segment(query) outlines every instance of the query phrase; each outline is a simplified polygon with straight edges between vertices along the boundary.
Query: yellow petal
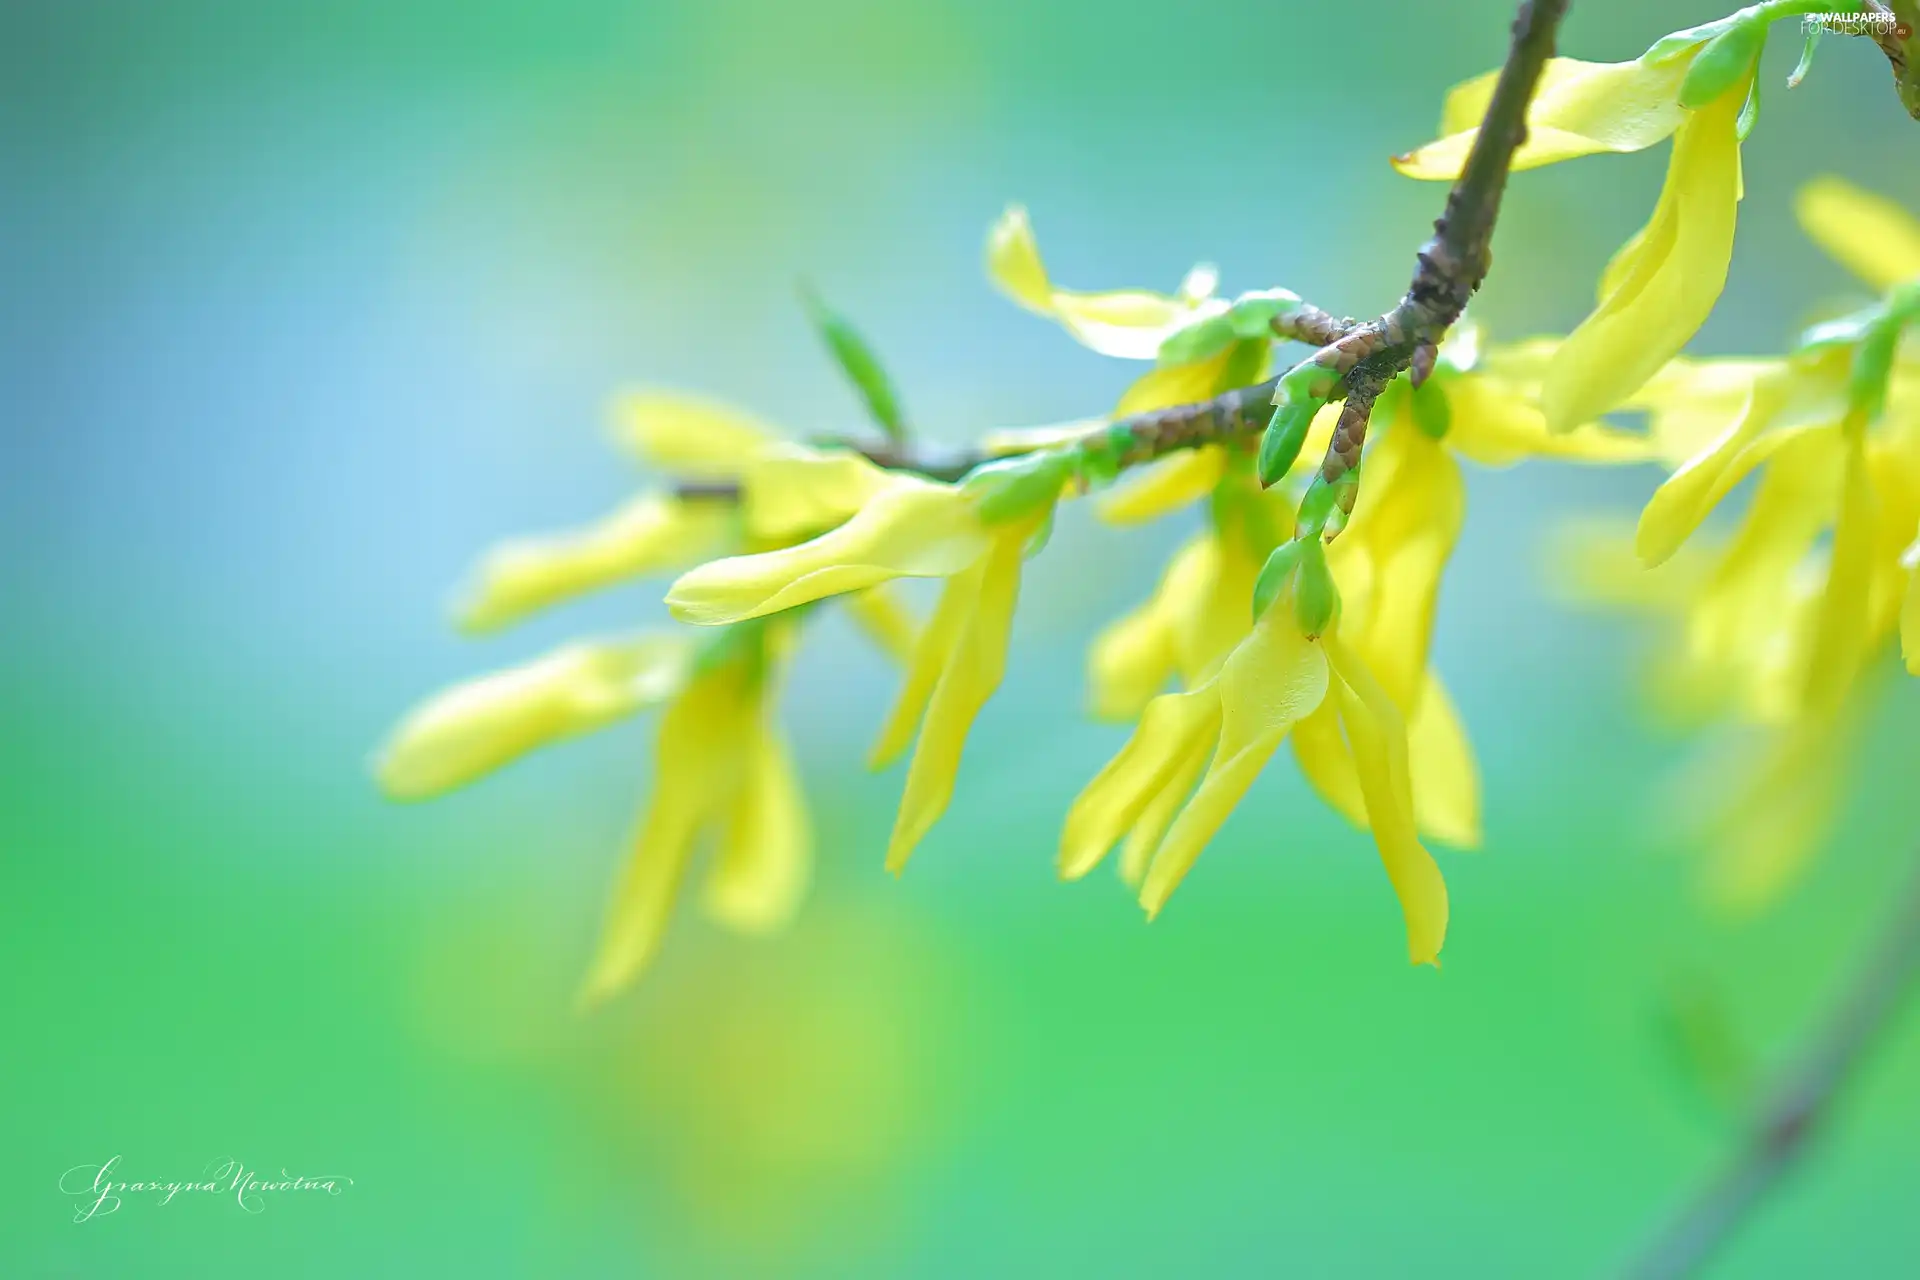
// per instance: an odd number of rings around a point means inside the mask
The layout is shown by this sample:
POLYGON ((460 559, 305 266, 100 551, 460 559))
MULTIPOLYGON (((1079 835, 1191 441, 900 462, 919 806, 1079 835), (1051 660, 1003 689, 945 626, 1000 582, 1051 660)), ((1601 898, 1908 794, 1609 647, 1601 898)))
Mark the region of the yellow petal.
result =
POLYGON ((745 464, 741 478, 748 531, 755 538, 770 542, 785 542, 807 537, 842 523, 895 481, 896 476, 858 454, 843 450, 819 451, 788 445, 769 450, 745 464))
POLYGON ((1424 680, 1442 576, 1465 517, 1465 491, 1458 465, 1442 446, 1400 420, 1369 461, 1371 488, 1363 483, 1348 535, 1360 540, 1372 565, 1371 583, 1366 604, 1353 610, 1349 642, 1360 650, 1397 705, 1411 707, 1424 680))
MULTIPOLYGON (((1678 105, 1678 91, 1690 58, 1651 67, 1639 62, 1595 63, 1556 57, 1547 62, 1527 114, 1527 141, 1514 154, 1512 166, 1515 172, 1597 152, 1633 152, 1653 145, 1678 130, 1687 113, 1678 105)), ((1457 179, 1490 102, 1497 70, 1461 84, 1450 93, 1443 109, 1440 139, 1393 161, 1395 168, 1409 177, 1438 180, 1457 179)))
POLYGON ((1726 797, 1711 816, 1704 831, 1712 856, 1707 879, 1708 893, 1724 907, 1746 911, 1758 910, 1777 898, 1830 836, 1858 747, 1859 709, 1849 706, 1834 712, 1810 714, 1766 735, 1758 748, 1721 762, 1718 777, 1706 783, 1710 794, 1726 797))
POLYGON ((1115 409, 1115 416, 1119 417, 1206 400, 1237 385, 1247 385, 1260 380, 1264 372, 1263 358, 1271 344, 1263 340, 1251 342, 1233 342, 1212 356, 1185 364, 1158 366, 1135 381, 1123 394, 1115 409))
POLYGON ((1821 176, 1801 187, 1794 208, 1804 230, 1825 252, 1878 292, 1920 276, 1920 222, 1896 204, 1833 176, 1821 176))
POLYGON ((680 500, 661 494, 646 494, 632 501, 601 522, 578 531, 552 536, 511 540, 489 551, 478 567, 475 582, 457 611, 460 628, 474 634, 496 630, 545 607, 635 577, 683 567, 714 555, 725 546, 735 525, 731 503, 680 500))
POLYGON ((1355 826, 1364 830, 1368 826, 1365 801, 1352 755, 1342 731, 1336 699, 1327 699, 1318 709, 1300 721, 1289 738, 1294 755, 1303 775, 1323 801, 1355 826))
POLYGON ((1477 848, 1481 840, 1480 778, 1472 747, 1449 695, 1438 677, 1431 674, 1408 725, 1409 755, 1413 806, 1417 827, 1422 833, 1459 848, 1477 848))
POLYGON ((1847 441, 1844 485, 1832 545, 1827 586, 1820 603, 1807 669, 1804 704, 1816 714, 1836 710, 1858 676, 1867 657, 1869 640, 1868 610, 1877 538, 1875 500, 1868 473, 1863 440, 1857 433, 1847 441))
POLYGON ((1124 526, 1149 522, 1183 509, 1209 497, 1226 472, 1226 450, 1218 445, 1178 451, 1130 474, 1097 502, 1096 513, 1107 523, 1124 526))
POLYGON ((1167 789, 1187 790, 1176 786, 1184 765, 1197 751, 1204 760, 1217 738, 1222 708, 1216 685, 1211 683, 1194 691, 1161 695, 1148 705, 1129 740, 1075 799, 1064 822, 1057 863, 1061 878, 1078 879, 1098 863, 1121 837, 1134 828, 1157 798, 1167 789))
POLYGON ((1660 564, 1678 550, 1710 512, 1745 476, 1808 428, 1769 430, 1785 403, 1788 392, 1782 377, 1756 378, 1743 411, 1707 447, 1686 462, 1659 487, 1644 508, 1635 535, 1635 552, 1650 566, 1660 564))
MULTIPOLYGON (((990 278, 1008 297, 1029 311, 1058 320, 1081 344, 1108 356, 1152 360, 1166 337, 1195 320, 1226 309, 1223 302, 1169 296, 1142 290, 1081 293, 1055 287, 1044 267, 1025 208, 1011 205, 989 232, 985 261, 990 278)), ((1204 283, 1189 276, 1190 287, 1204 283)))
POLYGON ((1327 697, 1328 663, 1318 643, 1305 638, 1294 623, 1290 603, 1285 598, 1273 604, 1224 664, 1216 681, 1222 712, 1220 738, 1204 778, 1168 832, 1150 866, 1139 897, 1150 918, 1157 915, 1203 849, 1231 813, 1287 733, 1327 697))
POLYGON ((1029 535, 1038 521, 1029 521, 997 531, 990 550, 975 571, 981 575, 971 615, 928 702, 889 846, 886 866, 893 872, 901 871, 916 845, 948 807, 966 739, 976 715, 1001 682, 1018 589, 1021 561, 1029 535))
POLYGON ((645 390, 622 397, 615 406, 614 434, 617 440, 655 467, 686 478, 724 479, 736 475, 747 461, 778 437, 777 432, 755 416, 724 402, 689 393, 645 390))
POLYGON ((885 724, 869 753, 868 766, 875 771, 890 766, 911 745, 940 679, 953 661, 977 608, 985 568, 984 561, 946 580, 930 621, 921 633, 907 661, 906 676, 885 724))
POLYGON ((1537 405, 1505 384, 1491 378, 1467 374, 1447 384, 1446 391, 1451 403, 1451 425, 1445 440, 1451 449, 1483 466, 1506 467, 1528 458, 1543 457, 1591 463, 1622 463, 1646 460, 1652 453, 1647 437, 1590 423, 1564 433, 1550 432, 1537 405))
POLYGON ((591 732, 676 693, 685 679, 691 662, 691 645, 681 637, 650 637, 623 643, 575 643, 527 664, 496 672, 442 691, 406 715, 380 753, 375 770, 382 789, 396 799, 422 799, 465 784, 539 747, 591 732))
POLYGON ((918 630, 912 615, 890 589, 882 586, 851 593, 842 598, 841 603, 858 628, 888 657, 903 665, 909 663, 917 640, 918 630))
POLYGON ((743 789, 725 817, 717 857, 704 887, 703 904, 712 917, 741 932, 764 933, 780 930, 793 918, 810 880, 812 863, 811 826, 787 747, 774 727, 763 724, 753 736, 743 789))
POLYGON ((753 680, 743 664, 727 664, 697 678, 663 714, 655 757, 656 780, 648 810, 616 888, 601 942, 581 992, 582 1004, 598 1004, 634 979, 655 955, 696 842, 706 828, 733 810, 741 792, 754 732, 753 680))
POLYGON ((1634 526, 1617 517, 1572 520, 1554 532, 1545 554, 1549 578, 1572 603, 1655 616, 1681 614, 1698 595, 1708 575, 1708 555, 1699 547, 1689 547, 1656 567, 1647 567, 1633 551, 1634 526))
POLYGON ((1328 636, 1325 649, 1337 677, 1333 687, 1367 807, 1368 823, 1405 918, 1411 963, 1437 965, 1448 923, 1448 898, 1443 876, 1416 834, 1405 726, 1396 707, 1358 658, 1334 636, 1328 636))
POLYGON ((1209 765, 1213 743, 1203 738, 1177 761, 1172 771, 1140 812, 1122 842, 1119 869, 1122 882, 1137 894, 1167 831, 1185 805, 1197 782, 1209 765))
POLYGON ((1686 344, 1712 309, 1724 284, 1731 253, 1737 212, 1738 150, 1733 124, 1743 95, 1731 92, 1693 113, 1676 134, 1665 185, 1641 242, 1614 290, 1560 347, 1541 392, 1541 404, 1550 428, 1566 431, 1618 407, 1686 344))
POLYGON ((702 626, 738 622, 843 593, 864 589, 897 577, 946 577, 971 565, 984 554, 989 538, 969 498, 956 488, 896 475, 892 483, 842 526, 795 547, 710 562, 683 575, 670 589, 666 600, 675 618, 702 626))
MULTIPOLYGON (((1140 608, 1102 630, 1089 651, 1089 680, 1093 715, 1101 719, 1127 721, 1135 719, 1181 666, 1184 630, 1196 612, 1205 609, 1219 575, 1221 545, 1209 531, 1193 537, 1171 557, 1151 598, 1140 608)), ((1251 615, 1243 598, 1241 614, 1251 615)))

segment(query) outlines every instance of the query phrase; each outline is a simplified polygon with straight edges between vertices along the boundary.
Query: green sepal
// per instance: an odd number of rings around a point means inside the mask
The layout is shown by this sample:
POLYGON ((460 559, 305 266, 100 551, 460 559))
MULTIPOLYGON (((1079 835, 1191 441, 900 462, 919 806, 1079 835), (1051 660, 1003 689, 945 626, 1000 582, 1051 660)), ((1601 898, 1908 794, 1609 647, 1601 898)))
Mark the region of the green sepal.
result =
POLYGON ((1038 525, 1029 535, 1022 549, 1022 558, 1031 558, 1040 554, 1049 543, 1054 530, 1057 507, 1049 507, 1038 525))
POLYGON ((1226 315, 1236 336, 1248 340, 1273 338, 1272 322, 1275 318, 1290 314, 1299 308, 1301 301, 1299 296, 1286 289, 1274 288, 1243 293, 1234 301, 1226 315))
POLYGON ((1674 60, 1697 45, 1714 39, 1735 27, 1748 17, 1748 10, 1742 10, 1716 20, 1669 34, 1659 39, 1642 54, 1638 60, 1650 66, 1674 60))
POLYGON ((903 442, 907 435, 907 425, 894 387, 871 346, 849 321, 829 308, 811 286, 803 282, 800 287, 802 301, 812 321, 842 370, 860 393, 870 414, 888 437, 895 442, 903 442))
POLYGON ((1325 633, 1332 623, 1339 607, 1339 595, 1327 562, 1324 546, 1317 540, 1302 541, 1295 597, 1295 618, 1303 633, 1311 640, 1325 633))
POLYGON ((1856 347, 1849 375, 1848 401, 1850 417, 1857 415, 1862 424, 1877 419, 1883 409, 1902 327, 1901 316, 1890 310, 1865 335, 1856 347))
POLYGON ((983 523, 991 525, 1015 520, 1054 503, 1065 484, 1075 474, 1076 464, 1072 451, 1063 449, 1048 449, 982 464, 971 471, 961 485, 963 490, 976 496, 977 510, 983 523))
POLYGON ((1275 547, 1268 556, 1255 581, 1253 592, 1253 618, 1256 623, 1271 605, 1298 564, 1308 541, 1292 540, 1275 547))
POLYGON ((1741 20, 1707 42, 1690 65, 1679 89, 1678 102, 1687 110, 1698 110, 1728 92, 1753 65, 1763 48, 1769 27, 1765 20, 1741 20))
POLYGON ((1230 314, 1220 313, 1196 322, 1176 331, 1163 340, 1156 354, 1156 364, 1162 367, 1175 366, 1198 362, 1217 354, 1236 339, 1237 335, 1230 314))
POLYGON ((1335 499, 1334 505, 1327 517, 1324 529, 1325 539, 1330 541, 1344 531, 1351 516, 1360 481, 1361 466, 1356 466, 1347 471, 1331 486, 1335 499))
POLYGON ((1867 308, 1812 325, 1802 331, 1795 348, 1796 354, 1826 350, 1839 346, 1850 346, 1862 340, 1884 315, 1884 308, 1877 304, 1867 308))
POLYGON ((1412 418, 1423 434, 1436 441, 1444 440, 1451 427, 1451 406, 1445 383, 1449 381, 1436 373, 1420 385, 1411 389, 1412 418))

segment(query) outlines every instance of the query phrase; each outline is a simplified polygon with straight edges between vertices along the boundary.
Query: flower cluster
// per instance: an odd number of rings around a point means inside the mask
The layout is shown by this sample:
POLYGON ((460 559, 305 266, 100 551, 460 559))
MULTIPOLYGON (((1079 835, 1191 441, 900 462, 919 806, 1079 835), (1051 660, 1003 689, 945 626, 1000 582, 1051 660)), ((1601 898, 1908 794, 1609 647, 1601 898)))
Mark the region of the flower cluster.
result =
MULTIPOLYGON (((1876 656, 1903 627, 1909 668, 1920 669, 1920 358, 1902 336, 1920 316, 1920 231, 1894 209, 1830 180, 1808 189, 1800 212, 1814 236, 1883 293, 1873 306, 1819 328, 1780 360, 1690 360, 1680 354, 1723 290, 1741 191, 1740 145, 1758 118, 1758 59, 1772 22, 1806 9, 1798 0, 1773 0, 1663 39, 1631 63, 1546 62, 1513 169, 1673 142, 1665 186, 1647 224, 1605 268, 1594 313, 1568 336, 1490 347, 1456 307, 1420 328, 1335 320, 1282 288, 1219 296, 1213 268, 1196 266, 1174 291, 1077 292, 1053 282, 1024 211, 1013 207, 989 231, 987 273, 1003 294, 1104 356, 1146 363, 1110 413, 1087 421, 987 435, 976 453, 936 465, 915 457, 892 387, 857 333, 813 300, 814 317, 887 439, 800 446, 732 409, 682 396, 641 395, 622 406, 622 436, 674 483, 571 535, 510 543, 484 559, 461 621, 485 631, 617 580, 676 573, 665 602, 687 630, 580 644, 436 695, 401 723, 376 766, 389 793, 411 799, 457 787, 535 748, 661 706, 654 796, 621 879, 586 994, 602 998, 642 972, 701 847, 712 844, 702 903, 722 922, 748 931, 776 927, 792 913, 808 880, 807 810, 771 709, 781 673, 817 604, 843 602, 905 671, 871 754, 874 768, 909 759, 885 865, 898 872, 952 802, 970 729, 1001 681, 1025 561, 1044 548, 1059 506, 1086 497, 1098 520, 1131 525, 1198 510, 1200 530, 1176 551, 1147 600, 1098 634, 1088 657, 1091 710, 1133 731, 1068 808, 1056 855, 1062 877, 1081 878, 1117 847, 1120 878, 1154 917, 1284 742, 1317 795, 1371 837, 1398 901, 1412 963, 1438 963, 1450 914, 1444 880, 1424 841, 1473 847, 1481 834, 1479 777, 1469 736, 1429 656, 1444 576, 1467 511, 1461 464, 1662 462, 1672 470, 1643 515, 1633 548, 1653 570, 1624 570, 1619 542, 1584 540, 1576 561, 1582 591, 1676 619, 1664 680, 1698 715, 1767 725, 1775 742, 1732 821, 1750 882, 1775 881, 1817 835, 1876 656), (1694 531, 1747 475, 1762 477, 1740 530, 1712 551, 1694 531), (938 604, 918 626, 885 593, 901 577, 939 580, 938 604), (1278 378, 1268 368, 1285 340, 1318 348, 1278 378), (1647 414, 1644 432, 1607 422, 1616 409, 1647 414)), ((1394 161, 1414 178, 1459 179, 1496 93, 1492 73, 1449 93, 1438 139, 1394 161)))

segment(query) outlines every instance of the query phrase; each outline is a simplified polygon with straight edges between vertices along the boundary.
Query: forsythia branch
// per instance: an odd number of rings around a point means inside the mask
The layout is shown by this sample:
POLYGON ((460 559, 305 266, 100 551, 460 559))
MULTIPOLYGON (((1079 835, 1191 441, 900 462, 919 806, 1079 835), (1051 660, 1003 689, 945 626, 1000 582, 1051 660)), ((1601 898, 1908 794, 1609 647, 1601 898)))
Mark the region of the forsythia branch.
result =
POLYGON ((1805 1155, 1812 1138, 1882 1032, 1888 1028, 1920 978, 1920 873, 1917 869, 1909 893, 1842 999, 1832 1018, 1798 1065, 1766 1100, 1734 1160, 1672 1222, 1630 1274, 1650 1280, 1691 1274, 1706 1262, 1757 1208, 1766 1195, 1805 1155))

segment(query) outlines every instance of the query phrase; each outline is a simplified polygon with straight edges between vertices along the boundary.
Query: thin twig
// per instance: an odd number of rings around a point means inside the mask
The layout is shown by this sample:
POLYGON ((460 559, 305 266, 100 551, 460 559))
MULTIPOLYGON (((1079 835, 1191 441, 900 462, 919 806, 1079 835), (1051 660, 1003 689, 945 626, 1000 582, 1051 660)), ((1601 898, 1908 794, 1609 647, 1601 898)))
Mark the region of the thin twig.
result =
MULTIPOLYGON (((1362 323, 1305 303, 1272 321, 1274 336, 1317 347, 1307 359, 1339 373, 1349 386, 1368 384, 1375 395, 1400 372, 1413 366, 1419 379, 1432 368, 1433 353, 1487 273, 1490 263, 1489 244, 1514 152, 1526 139, 1524 115, 1569 0, 1522 0, 1513 25, 1511 44, 1480 131, 1430 240, 1419 253, 1417 269, 1402 302, 1379 318, 1362 323)), ((1250 445, 1265 426, 1278 377, 1200 401, 1131 415, 1092 428, 1089 433, 1127 440, 1115 452, 1121 467, 1138 465, 1177 450, 1217 443, 1250 445)), ((945 481, 956 481, 991 456, 975 450, 932 455, 901 444, 835 440, 829 446, 852 449, 882 466, 945 481)), ((723 482, 689 484, 678 491, 683 498, 731 500, 738 497, 738 488, 723 482)), ((1358 461, 1357 449, 1351 458, 1330 450, 1322 469, 1332 481, 1358 461)), ((1364 410, 1354 428, 1335 440, 1363 441, 1366 426, 1364 410)), ((1370 409, 1371 394, 1358 403, 1370 409)))
POLYGON ((1911 889, 1817 1038, 1808 1046, 1801 1061, 1765 1101, 1733 1161, 1705 1186, 1669 1225, 1629 1274, 1642 1280, 1663 1280, 1695 1273, 1752 1215, 1770 1191, 1796 1166, 1868 1054, 1920 981, 1920 875, 1917 871, 1911 889))

